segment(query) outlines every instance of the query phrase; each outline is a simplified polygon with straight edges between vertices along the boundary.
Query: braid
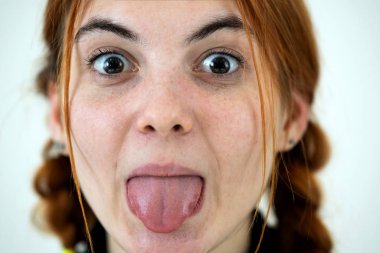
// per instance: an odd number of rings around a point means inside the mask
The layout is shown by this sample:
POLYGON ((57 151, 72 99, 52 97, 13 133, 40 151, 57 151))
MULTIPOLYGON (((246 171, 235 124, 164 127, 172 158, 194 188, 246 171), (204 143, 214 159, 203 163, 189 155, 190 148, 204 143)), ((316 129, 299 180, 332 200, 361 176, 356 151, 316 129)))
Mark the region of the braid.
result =
MULTIPOLYGON (((48 157, 53 147, 53 142, 49 141, 46 145, 44 151, 44 155, 45 161, 42 166, 38 169, 33 181, 34 189, 40 197, 40 201, 35 210, 34 215, 34 223, 40 228, 51 232, 57 235, 64 247, 69 248, 74 248, 75 244, 85 239, 84 223, 79 203, 75 193, 74 185, 71 174, 70 162, 68 157, 61 155, 54 157, 48 157)), ((93 221, 94 217, 91 211, 87 211, 87 216, 93 221)), ((85 210, 90 210, 87 205, 85 210)))
POLYGON ((278 175, 279 175, 276 190, 274 201, 274 206, 278 222, 278 228, 282 252, 285 253, 291 253, 295 252, 300 253, 327 253, 331 251, 332 243, 328 231, 322 223, 318 215, 318 211, 321 203, 321 195, 319 187, 315 177, 315 172, 319 170, 327 161, 329 156, 329 147, 327 139, 323 132, 315 123, 310 122, 307 131, 300 144, 295 147, 289 152, 282 154, 282 161, 279 162, 278 175))

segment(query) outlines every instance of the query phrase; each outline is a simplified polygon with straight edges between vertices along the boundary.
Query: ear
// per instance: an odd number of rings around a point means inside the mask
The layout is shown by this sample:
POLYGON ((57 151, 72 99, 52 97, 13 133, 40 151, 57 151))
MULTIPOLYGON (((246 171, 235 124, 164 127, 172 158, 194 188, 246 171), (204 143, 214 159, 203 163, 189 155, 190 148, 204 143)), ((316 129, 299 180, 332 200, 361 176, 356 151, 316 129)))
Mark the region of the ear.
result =
POLYGON ((278 151, 282 152, 291 150, 302 138, 306 131, 309 119, 310 107, 309 103, 299 94, 294 93, 292 96, 293 101, 293 105, 289 114, 283 121, 283 126, 281 130, 278 151))
POLYGON ((56 83, 54 81, 50 81, 48 85, 49 110, 49 126, 52 138, 55 143, 59 145, 65 146, 65 141, 62 124, 61 123, 61 114, 59 100, 59 95, 57 89, 56 83))

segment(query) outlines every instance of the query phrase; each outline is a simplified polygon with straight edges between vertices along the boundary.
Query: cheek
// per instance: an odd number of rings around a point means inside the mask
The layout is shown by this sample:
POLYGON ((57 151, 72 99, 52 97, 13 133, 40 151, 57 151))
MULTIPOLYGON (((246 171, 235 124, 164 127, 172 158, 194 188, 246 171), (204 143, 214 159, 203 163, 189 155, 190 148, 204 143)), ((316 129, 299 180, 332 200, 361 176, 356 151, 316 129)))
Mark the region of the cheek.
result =
POLYGON ((250 205, 257 201, 260 190, 263 183, 262 144, 262 135, 260 105, 259 100, 242 96, 227 103, 218 104, 216 107, 211 104, 204 108, 204 117, 208 118, 208 127, 206 128, 209 145, 214 153, 213 155, 217 160, 218 167, 217 174, 216 187, 220 193, 219 201, 221 205, 230 205, 232 201, 244 201, 250 205))
POLYGON ((92 100, 82 99, 79 95, 72 100, 71 109, 71 125, 74 156, 76 163, 77 171, 80 182, 85 191, 99 191, 100 187, 102 191, 110 193, 116 190, 117 185, 123 182, 111 182, 114 178, 119 178, 116 162, 123 139, 126 124, 122 121, 122 117, 116 117, 121 114, 119 107, 116 105, 117 101, 107 103, 103 102, 89 102, 92 100), (109 185, 114 185, 115 189, 110 189, 109 185))
POLYGON ((79 170, 84 171, 88 170, 93 173, 102 174, 110 173, 115 168, 117 155, 123 140, 123 135, 126 127, 125 120, 122 116, 126 106, 124 102, 124 107, 120 96, 121 92, 119 90, 115 91, 104 87, 96 86, 89 75, 83 71, 83 66, 81 66, 80 61, 76 60, 79 56, 74 53, 72 57, 72 70, 70 80, 73 80, 70 84, 70 112, 73 148, 75 152, 74 157, 84 166, 78 166, 79 170))
POLYGON ((253 105, 245 103, 236 103, 218 111, 212 111, 210 118, 210 132, 213 132, 214 142, 220 143, 216 147, 219 152, 225 154, 224 161, 239 160, 244 163, 244 159, 238 159, 238 157, 248 157, 252 154, 252 150, 256 148, 260 138, 258 125, 259 126, 259 119, 253 105), (230 149, 230 153, 226 151, 230 149))

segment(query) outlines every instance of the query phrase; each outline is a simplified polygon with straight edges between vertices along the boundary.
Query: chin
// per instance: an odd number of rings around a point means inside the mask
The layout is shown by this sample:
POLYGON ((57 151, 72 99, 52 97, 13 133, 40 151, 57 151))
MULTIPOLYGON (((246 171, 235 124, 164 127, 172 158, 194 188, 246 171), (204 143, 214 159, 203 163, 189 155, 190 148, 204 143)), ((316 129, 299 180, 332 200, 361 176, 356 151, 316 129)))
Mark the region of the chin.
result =
POLYGON ((206 238, 203 231, 197 229, 190 224, 183 226, 177 230, 169 233, 159 233, 153 232, 143 226, 128 232, 128 239, 123 241, 120 237, 120 243, 126 251, 128 253, 204 253, 209 252, 206 241, 206 238))

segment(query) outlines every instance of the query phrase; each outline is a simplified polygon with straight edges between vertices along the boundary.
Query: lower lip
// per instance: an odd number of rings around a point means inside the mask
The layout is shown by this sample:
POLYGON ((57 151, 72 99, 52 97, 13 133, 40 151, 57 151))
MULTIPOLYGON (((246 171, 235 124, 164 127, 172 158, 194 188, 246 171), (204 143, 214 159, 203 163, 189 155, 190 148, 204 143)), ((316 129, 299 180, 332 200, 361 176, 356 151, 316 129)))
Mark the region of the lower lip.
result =
MULTIPOLYGON (((148 192, 144 194, 141 200, 128 192, 128 185, 131 179, 131 177, 126 183, 126 193, 127 201, 129 208, 142 222, 146 228, 153 232, 158 233, 170 233, 178 230, 187 219, 199 213, 202 208, 204 200, 205 182, 203 178, 198 176, 183 176, 190 178, 196 177, 200 178, 201 182, 201 187, 198 198, 196 203, 191 203, 191 208, 187 208, 187 210, 182 213, 179 211, 180 214, 171 214, 174 219, 170 218, 162 213, 170 213, 171 209, 166 207, 162 207, 162 201, 157 205, 163 208, 159 209, 156 204, 149 203, 149 199, 150 200, 155 197, 150 197, 150 195, 155 195, 154 190, 147 190, 148 192), (153 215, 149 215, 151 205, 153 210, 157 210, 157 208, 162 211, 152 211, 153 215), (164 221, 170 221, 168 222, 163 222, 158 224, 156 221, 161 219, 160 218, 164 221), (160 213, 158 219, 156 213, 160 213), (156 217, 150 219, 151 216, 156 217), (162 218, 164 215, 166 219, 162 218)), ((160 181, 160 177, 166 180, 175 179, 182 176, 159 177, 151 176, 138 176, 134 178, 151 178, 160 181)), ((178 209, 177 205, 176 207, 172 209, 178 209)), ((142 190, 143 193, 146 190, 142 190)))

